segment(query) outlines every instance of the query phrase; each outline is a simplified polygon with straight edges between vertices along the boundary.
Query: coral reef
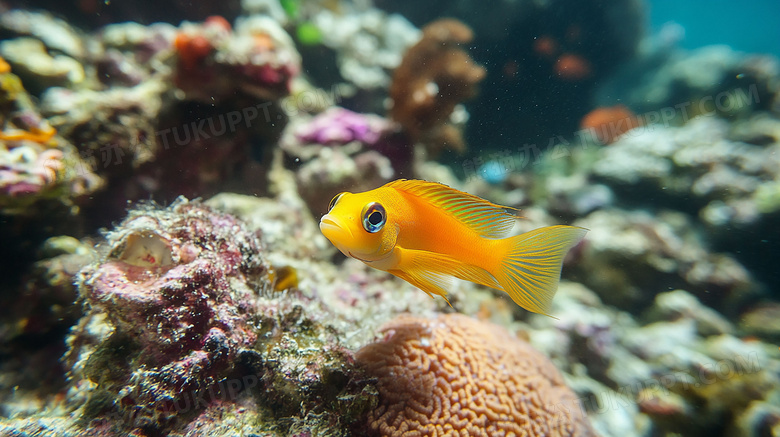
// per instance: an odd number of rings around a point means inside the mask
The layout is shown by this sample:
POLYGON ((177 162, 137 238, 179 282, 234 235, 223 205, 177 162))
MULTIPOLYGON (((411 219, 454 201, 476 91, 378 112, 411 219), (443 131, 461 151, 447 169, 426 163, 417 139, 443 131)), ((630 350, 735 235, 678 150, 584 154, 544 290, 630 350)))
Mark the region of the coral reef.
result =
POLYGON ((750 274, 733 256, 723 253, 710 253, 703 245, 685 214, 669 211, 661 211, 654 216, 641 212, 633 212, 611 209, 606 209, 594 212, 574 223, 590 229, 588 241, 577 255, 576 276, 585 284, 598 293, 605 302, 636 313, 653 299, 654 295, 668 287, 683 288, 694 293, 709 305, 727 313, 746 302, 758 292, 757 286, 750 274))
POLYGON ((593 169, 595 176, 613 189, 619 198, 630 204, 636 204, 636 200, 649 196, 653 197, 656 208, 674 208, 696 216, 706 225, 707 236, 714 246, 737 253, 741 262, 758 271, 760 277, 768 274, 761 259, 743 255, 747 248, 753 248, 759 253, 771 254, 773 250, 761 242, 778 235, 774 223, 780 210, 776 201, 777 183, 780 179, 778 158, 779 137, 777 131, 780 122, 767 114, 757 113, 746 120, 730 125, 727 121, 713 117, 697 117, 681 127, 667 127, 656 125, 634 129, 605 150, 593 169))
POLYGON ((641 41, 647 11, 640 0, 580 1, 500 0, 488 8, 476 1, 247 0, 183 5, 179 2, 40 2, 32 12, 28 0, 0 2, 0 240, 0 435, 81 436, 267 436, 450 435, 759 436, 777 434, 780 421, 780 305, 777 300, 778 219, 780 215, 780 69, 774 57, 737 53, 727 46, 680 51, 680 25, 641 41), (448 291, 451 306, 388 274, 341 255, 319 231, 316 219, 336 192, 371 190, 396 177, 435 180, 521 211, 512 235, 560 222, 589 228, 589 235, 567 258, 550 317, 525 312, 496 290, 456 280, 448 291), (481 155, 460 163, 454 161, 466 145, 481 155))
POLYGON ((259 233, 249 231, 240 220, 182 198, 165 210, 147 207, 133 211, 117 229, 107 234, 100 259, 80 272, 79 290, 90 308, 68 339, 69 350, 65 356, 71 381, 69 401, 89 423, 90 433, 102 428, 111 435, 129 432, 193 432, 197 429, 228 432, 239 424, 217 426, 210 417, 245 415, 239 421, 254 432, 269 431, 311 432, 327 424, 334 429, 345 429, 361 416, 375 395, 355 369, 350 353, 338 344, 338 335, 303 308, 312 305, 302 296, 273 294, 259 233))
MULTIPOLYGON (((270 145, 278 141, 288 116, 279 105, 280 100, 296 89, 292 82, 300 72, 300 57, 291 38, 276 21, 264 16, 241 17, 233 28, 226 19, 215 15, 200 23, 184 22, 178 27, 162 23, 146 26, 136 23, 113 24, 87 36, 45 13, 14 11, 0 21, 0 26, 10 38, 2 43, 8 47, 10 67, 21 72, 41 98, 41 113, 64 140, 78 146, 78 155, 72 159, 65 155, 64 177, 85 177, 96 173, 106 179, 105 189, 82 205, 91 221, 88 226, 105 225, 120 217, 128 201, 151 198, 168 203, 180 195, 194 197, 214 194, 228 186, 246 185, 246 191, 261 192, 266 188, 262 177, 270 159, 270 145), (63 63, 65 58, 82 70, 77 81, 59 77, 75 77, 73 72, 51 73, 63 63), (27 56, 41 50, 46 56, 27 56)), ((59 165, 58 151, 51 151, 42 159, 50 166, 39 172, 45 186, 51 167, 59 165)), ((46 141, 54 129, 27 130, 26 139, 46 141)), ((14 184, 17 190, 36 186, 32 183, 14 184)), ((21 132, 13 131, 2 138, 16 139, 21 132)), ((32 153, 19 154, 35 165, 32 153)), ((97 180, 87 191, 94 192, 99 184, 97 180)))
POLYGON ((394 74, 389 90, 389 95, 392 100, 389 117, 401 125, 412 141, 423 143, 430 152, 436 154, 445 148, 463 152, 466 146, 456 122, 451 121, 456 107, 463 101, 476 95, 476 86, 485 76, 486 70, 473 62, 468 53, 461 48, 473 40, 473 33, 465 24, 451 19, 441 19, 424 26, 421 40, 409 49, 394 74))
POLYGON ((401 316, 383 327, 384 338, 357 351, 356 358, 378 382, 381 404, 368 416, 371 430, 384 436, 465 434, 475 436, 514 435, 554 436, 595 435, 574 394, 566 386, 554 366, 526 343, 511 336, 502 328, 460 315, 443 315, 433 320, 401 316))
POLYGON ((49 199, 70 203, 95 191, 101 184, 101 180, 84 165, 73 146, 56 132, 50 124, 42 118, 25 90, 19 77, 6 68, 0 75, 0 116, 4 122, 3 129, 0 133, 0 206, 5 214, 25 214, 28 207, 41 200, 49 199), (82 168, 82 172, 75 172, 66 167, 82 168))
POLYGON ((87 332, 77 330, 70 341, 73 348, 67 358, 74 377, 94 382, 100 389, 118 397, 113 406, 123 411, 135 426, 146 427, 174 419, 174 402, 180 402, 189 394, 199 397, 215 383, 226 377, 234 367, 240 349, 250 347, 258 337, 250 327, 245 303, 254 292, 251 284, 260 282, 268 267, 262 262, 260 241, 232 218, 181 200, 166 211, 140 210, 130 214, 117 230, 107 235, 107 257, 81 272, 80 292, 92 309, 80 325, 85 327, 93 320, 103 318, 112 332, 91 348, 81 345, 87 332))
POLYGON ((552 311, 561 319, 531 316, 529 334, 531 343, 549 355, 569 377, 568 381, 591 416, 595 429, 607 435, 642 435, 678 433, 694 436, 710 435, 723 429, 737 425, 737 418, 757 402, 771 404, 777 393, 778 352, 776 347, 737 338, 730 334, 736 330, 726 319, 706 307, 690 294, 681 290, 659 294, 646 316, 645 324, 640 325, 629 315, 604 306, 592 292, 578 284, 562 283, 552 311))
POLYGON ((239 19, 234 30, 223 17, 212 17, 202 24, 184 23, 177 34, 173 44, 177 55, 178 63, 174 81, 187 95, 188 99, 211 101, 227 98, 239 90, 265 100, 277 100, 290 92, 290 80, 300 72, 300 57, 291 38, 275 21, 268 17, 255 16, 239 19))

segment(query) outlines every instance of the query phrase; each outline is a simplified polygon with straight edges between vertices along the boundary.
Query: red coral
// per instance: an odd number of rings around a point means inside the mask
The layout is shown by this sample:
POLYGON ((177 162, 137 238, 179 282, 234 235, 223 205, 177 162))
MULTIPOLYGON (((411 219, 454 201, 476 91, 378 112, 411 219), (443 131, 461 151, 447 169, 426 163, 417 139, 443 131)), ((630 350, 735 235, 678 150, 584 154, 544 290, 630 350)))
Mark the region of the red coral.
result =
POLYGON ((179 57, 180 66, 186 70, 192 70, 199 66, 211 52, 214 47, 208 39, 201 35, 191 35, 184 32, 177 34, 174 44, 179 57))

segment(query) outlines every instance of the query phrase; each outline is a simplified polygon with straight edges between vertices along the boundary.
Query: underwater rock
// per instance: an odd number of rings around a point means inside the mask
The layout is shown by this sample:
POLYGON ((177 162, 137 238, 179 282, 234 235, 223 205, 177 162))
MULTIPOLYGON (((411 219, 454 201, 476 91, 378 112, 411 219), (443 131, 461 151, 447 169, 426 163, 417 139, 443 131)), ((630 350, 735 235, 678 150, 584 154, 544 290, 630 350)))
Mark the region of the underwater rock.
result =
POLYGON ((7 59, 12 66, 15 73, 19 75, 33 94, 38 95, 50 86, 81 86, 88 77, 82 64, 87 54, 87 50, 81 33, 77 31, 66 22, 46 12, 32 12, 18 9, 0 13, 0 27, 7 37, 0 45, 0 54, 7 59))
POLYGON ((41 41, 49 49, 80 60, 87 53, 82 35, 64 20, 60 19, 49 13, 36 11, 28 11, 21 9, 13 9, 4 12, 0 17, 0 28, 7 32, 20 36, 31 36, 41 41))
POLYGON ((143 429, 161 433, 194 433, 207 428, 222 436, 241 428, 255 433, 312 432, 325 424, 341 435, 375 403, 376 392, 355 366, 351 353, 340 344, 340 333, 329 324, 329 315, 295 290, 273 292, 260 231, 251 232, 242 221, 198 203, 180 199, 164 210, 149 206, 134 210, 115 230, 107 233, 100 259, 80 272, 79 290, 90 308, 68 338, 69 350, 65 356, 71 386, 66 399, 88 425, 89 433, 103 429, 111 436, 143 429), (214 423, 214 417, 228 416, 221 425, 214 423))
POLYGON ((730 322, 718 312, 704 305, 694 296, 682 289, 669 292, 661 293, 656 296, 653 306, 646 313, 644 319, 651 322, 660 320, 673 321, 681 319, 691 319, 695 321, 698 335, 705 337, 723 334, 732 334, 734 329, 730 322))
POLYGON ((674 432, 694 436, 712 435, 713 426, 723 429, 736 425, 736 419, 752 401, 775 398, 778 385, 776 369, 780 369, 777 348, 718 332, 719 328, 732 330, 730 324, 697 301, 694 297, 680 290, 659 295, 650 316, 666 318, 641 326, 628 314, 602 304, 596 295, 579 284, 563 281, 551 311, 560 320, 533 314, 525 330, 533 345, 546 352, 564 373, 568 382, 587 411, 595 428, 607 435, 643 435, 674 432), (632 424, 625 428, 625 420, 632 424))
POLYGON ((737 422, 735 428, 730 430, 729 437, 751 437, 769 435, 780 435, 780 407, 777 403, 758 401, 751 403, 747 409, 737 418, 737 422))
POLYGON ((90 163, 90 167, 95 171, 108 177, 120 177, 146 163, 153 161, 158 150, 156 126, 160 110, 163 104, 161 96, 166 85, 158 81, 150 80, 129 88, 115 88, 104 91, 81 90, 76 92, 63 88, 54 88, 45 93, 42 102, 42 111, 64 136, 79 144, 80 155, 90 163))
MULTIPOLYGON (((104 315, 111 333, 92 350, 71 350, 68 359, 76 376, 90 380, 116 398, 112 407, 119 408, 137 426, 152 426, 172 420, 186 395, 200 396, 233 370, 240 349, 250 347, 258 337, 249 324, 249 301, 254 292, 252 284, 260 284, 268 268, 262 258, 260 241, 232 217, 214 212, 198 204, 181 199, 166 210, 142 209, 133 211, 117 229, 107 235, 107 252, 104 258, 81 272, 80 292, 91 308, 87 319, 104 315)), ((77 340, 82 334, 77 329, 73 335, 77 340)))
POLYGON ((22 285, 8 293, 0 291, 0 307, 6 309, 0 318, 0 354, 4 357, 0 364, 0 417, 21 417, 36 414, 42 409, 44 400, 62 391, 66 385, 64 374, 60 360, 65 348, 62 338, 82 315, 81 305, 77 301, 78 293, 74 283, 80 269, 93 261, 95 255, 91 246, 68 236, 60 236, 47 239, 39 250, 38 259, 22 276, 22 285))
POLYGON ((772 185, 780 176, 778 172, 780 164, 777 159, 780 138, 776 138, 769 144, 759 146, 730 140, 728 123, 713 117, 700 117, 681 127, 671 127, 655 126, 636 129, 605 150, 603 156, 595 165, 595 173, 617 189, 634 191, 651 189, 669 204, 679 204, 684 197, 690 211, 699 214, 706 223, 717 228, 729 226, 751 226, 762 220, 762 215, 773 211, 759 201, 760 193, 772 185))
POLYGON ((741 332, 769 341, 777 342, 780 338, 780 304, 775 302, 767 301, 753 306, 742 312, 739 318, 739 327, 741 332))
POLYGON ((231 184, 245 186, 244 190, 259 193, 265 190, 265 175, 272 145, 277 143, 288 117, 279 106, 280 98, 289 94, 292 80, 300 70, 300 58, 291 39, 281 27, 267 17, 256 16, 238 20, 235 29, 222 17, 212 17, 200 24, 184 22, 180 27, 159 23, 148 26, 132 23, 110 25, 92 35, 87 46, 88 58, 83 65, 89 76, 80 87, 49 87, 42 96, 44 113, 63 136, 78 146, 86 169, 106 177, 108 186, 84 208, 96 225, 106 225, 123 214, 127 201, 151 198, 161 202, 171 202, 180 194, 192 197, 213 195, 231 184))
POLYGON ((34 84, 37 91, 55 86, 77 87, 85 80, 85 72, 80 62, 65 55, 50 56, 42 42, 33 38, 19 38, 11 40, 7 40, 0 43, 0 54, 12 65, 14 72, 24 78, 31 78, 26 82, 34 84))
POLYGON ((549 361, 526 343, 512 336, 502 328, 461 315, 440 315, 434 320, 401 315, 382 328, 383 338, 357 351, 356 358, 379 383, 380 405, 369 416, 370 430, 378 435, 397 436, 412 434, 446 434, 450 433, 486 436, 513 433, 519 435, 595 435, 574 394, 564 383, 559 373, 549 361))
MULTIPOLYGON (((713 426, 725 427, 733 426, 733 421, 752 401, 766 399, 776 390, 778 361, 770 358, 760 345, 747 343, 728 335, 711 336, 705 342, 697 337, 695 325, 691 320, 649 324, 625 337, 625 345, 653 367, 655 384, 651 384, 654 390, 660 390, 667 397, 672 396, 678 404, 682 399, 687 406, 672 410, 658 409, 659 405, 648 409, 647 400, 639 398, 645 405, 645 412, 650 413, 657 427, 666 432, 678 432, 687 435, 708 435, 707 430, 713 426), (686 419, 670 417, 659 421, 658 415, 683 415, 686 419)), ((648 380, 639 384, 647 388, 648 380)))
POLYGON ((579 279, 598 294, 605 302, 633 312, 639 312, 652 301, 656 293, 667 290, 671 287, 684 289, 692 293, 710 306, 727 313, 733 312, 737 304, 753 297, 759 289, 746 269, 729 254, 708 252, 689 220, 683 213, 663 211, 653 216, 643 212, 609 209, 596 211, 575 223, 590 230, 588 237, 579 252, 574 268, 579 279))
POLYGON ((756 114, 743 121, 732 125, 725 120, 710 116, 693 119, 682 127, 646 126, 635 129, 604 150, 593 169, 596 179, 610 186, 618 199, 632 205, 637 204, 639 199, 652 198, 655 207, 672 208, 698 216, 705 225, 706 237, 713 247, 735 253, 737 258, 763 279, 773 274, 763 260, 775 256, 776 250, 766 243, 777 237, 777 220, 780 215, 780 183, 780 137, 777 133, 780 128, 780 121, 766 114, 756 114))
MULTIPOLYGON (((220 211, 225 212, 240 218, 252 229, 263 229, 263 243, 268 247, 267 256, 273 264, 283 264, 287 260, 328 260, 336 250, 324 237, 305 204, 297 199, 287 199, 283 200, 226 193, 221 193, 208 200, 205 204, 220 211)), ((297 197, 297 190, 293 194, 297 197)))
POLYGON ((56 329, 66 329, 73 325, 81 315, 80 306, 76 304, 78 293, 74 282, 80 270, 91 262, 96 255, 90 245, 68 236, 60 236, 47 239, 39 250, 42 254, 41 259, 33 264, 23 288, 12 302, 7 303, 12 308, 9 312, 10 320, 3 320, 4 326, 0 330, 3 341, 11 341, 15 338, 23 336, 43 336, 56 329))
MULTIPOLYGON (((178 23, 183 20, 198 21, 214 15, 234 16, 240 9, 240 0, 227 0, 222 2, 183 4, 175 0, 145 0, 131 4, 111 2, 93 2, 87 1, 75 3, 63 3, 56 0, 42 0, 34 5, 35 8, 45 9, 55 14, 81 26, 92 30, 116 23, 134 22, 143 23, 155 23, 159 22, 178 23)), ((31 8, 30 4, 16 0, 11 0, 6 3, 5 8, 31 8)), ((29 21, 35 24, 42 23, 38 21, 29 21)))

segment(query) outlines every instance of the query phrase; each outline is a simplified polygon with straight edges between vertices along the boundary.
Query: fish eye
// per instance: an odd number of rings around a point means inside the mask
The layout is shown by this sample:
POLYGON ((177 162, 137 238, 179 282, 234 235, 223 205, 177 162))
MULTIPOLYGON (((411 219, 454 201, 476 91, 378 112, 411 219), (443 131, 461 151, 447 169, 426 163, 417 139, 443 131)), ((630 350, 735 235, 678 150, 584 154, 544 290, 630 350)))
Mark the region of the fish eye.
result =
POLYGON ((366 205, 363 210, 362 219, 363 226, 366 231, 370 233, 375 233, 379 231, 384 227, 386 220, 386 215, 385 208, 380 204, 376 202, 373 202, 366 205))
POLYGON ((332 198, 328 206, 327 212, 330 212, 335 205, 346 192, 341 192, 332 198))

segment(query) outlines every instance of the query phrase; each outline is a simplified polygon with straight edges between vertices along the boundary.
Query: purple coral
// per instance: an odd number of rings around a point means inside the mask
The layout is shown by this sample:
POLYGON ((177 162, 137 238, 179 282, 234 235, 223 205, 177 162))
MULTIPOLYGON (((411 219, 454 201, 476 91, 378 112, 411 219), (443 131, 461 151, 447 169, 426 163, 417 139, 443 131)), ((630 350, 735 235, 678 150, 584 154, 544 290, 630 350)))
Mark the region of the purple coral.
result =
POLYGON ((390 122, 380 117, 373 115, 356 113, 340 107, 333 107, 315 117, 308 123, 302 126, 295 132, 296 136, 301 142, 325 145, 343 145, 355 141, 371 146, 377 143, 380 139, 390 128, 390 122))

